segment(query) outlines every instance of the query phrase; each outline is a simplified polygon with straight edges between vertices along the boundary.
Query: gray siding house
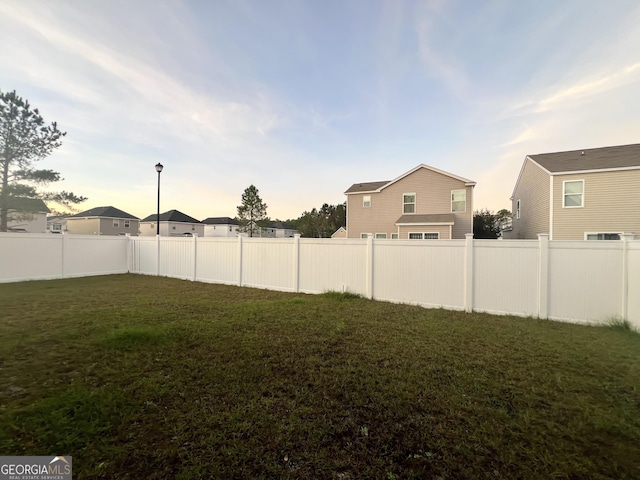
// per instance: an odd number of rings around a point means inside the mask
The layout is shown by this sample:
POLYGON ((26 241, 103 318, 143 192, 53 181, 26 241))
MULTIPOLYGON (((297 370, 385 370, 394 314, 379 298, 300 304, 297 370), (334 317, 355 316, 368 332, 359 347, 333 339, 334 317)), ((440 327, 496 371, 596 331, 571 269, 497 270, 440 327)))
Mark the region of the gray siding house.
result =
POLYGON ((103 207, 96 207, 66 218, 66 231, 70 234, 101 235, 122 235, 129 234, 136 237, 139 233, 139 218, 112 206, 107 206, 103 207))
POLYGON ((528 155, 525 159, 511 197, 512 205, 512 230, 502 233, 505 239, 536 239, 538 233, 546 233, 554 240, 618 240, 621 233, 640 234, 640 144, 634 144, 545 154, 528 155))

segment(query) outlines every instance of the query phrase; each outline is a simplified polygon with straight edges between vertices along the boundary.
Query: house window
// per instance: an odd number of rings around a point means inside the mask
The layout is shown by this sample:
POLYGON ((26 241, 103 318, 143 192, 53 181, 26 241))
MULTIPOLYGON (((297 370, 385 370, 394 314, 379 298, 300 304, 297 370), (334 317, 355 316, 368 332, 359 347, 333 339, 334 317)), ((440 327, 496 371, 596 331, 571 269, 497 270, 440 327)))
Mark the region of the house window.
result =
POLYGON ((403 213, 407 214, 414 213, 415 213, 416 199, 416 194, 414 193, 406 193, 404 194, 403 195, 403 213))
POLYGON ((585 239, 588 240, 620 240, 620 233, 585 233, 585 239))
POLYGON ((428 232, 426 233, 409 233, 409 239, 413 239, 422 240, 422 239, 429 240, 438 240, 439 238, 439 233, 437 232, 428 232))
POLYGON ((574 181, 563 181, 563 208, 578 208, 583 207, 584 203, 584 180, 578 180, 574 181))
POLYGON ((391 235, 391 239, 399 239, 399 237, 398 233, 392 233, 391 235))
POLYGON ((371 235, 367 233, 361 233, 361 237, 359 238, 364 239, 368 238, 369 235, 371 235))
POLYGON ((60 224, 54 223, 56 224, 52 224, 52 231, 62 231, 62 224, 60 224))
POLYGON ((115 228, 119 228, 119 221, 117 220, 113 220, 113 227, 115 228))
POLYGON ((451 190, 451 212, 466 212, 466 190, 451 190))
POLYGON ((363 196, 363 207, 370 207, 371 205, 371 196, 369 195, 365 195, 367 196, 363 196))
POLYGON ((376 233, 375 236, 376 239, 385 239, 387 238, 387 234, 385 233, 376 233))
POLYGON ((521 201, 519 198, 516 202, 516 219, 520 219, 521 215, 521 201))
POLYGON ((150 228, 153 228, 151 229, 155 228, 155 225, 154 224, 150 224, 150 228))
POLYGON ((192 231, 195 231, 195 225, 192 225, 192 231))
POLYGON ((124 228, 130 228, 130 220, 124 220, 124 228))
POLYGON ((172 230, 176 230, 176 226, 172 226, 172 230))

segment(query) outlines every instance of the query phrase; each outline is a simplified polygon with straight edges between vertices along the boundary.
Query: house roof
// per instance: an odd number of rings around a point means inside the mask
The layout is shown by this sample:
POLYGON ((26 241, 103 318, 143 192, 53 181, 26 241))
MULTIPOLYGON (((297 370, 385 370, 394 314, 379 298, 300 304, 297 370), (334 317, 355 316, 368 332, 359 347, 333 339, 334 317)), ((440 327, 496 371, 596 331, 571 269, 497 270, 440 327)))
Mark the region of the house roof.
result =
POLYGON ((105 206, 101 207, 96 207, 74 215, 69 218, 105 217, 108 218, 112 218, 133 219, 138 220, 138 218, 128 213, 116 208, 112 206, 105 206))
POLYGON ((50 213, 50 210, 43 201, 44 200, 24 197, 9 197, 8 202, 8 210, 14 210, 18 212, 35 212, 39 213, 41 212, 50 213))
MULTIPOLYGON (((198 224, 202 222, 179 211, 175 210, 171 210, 160 214, 160 222, 166 221, 169 222, 173 222, 194 223, 198 224)), ((153 222, 157 221, 157 214, 153 214, 148 216, 141 220, 141 222, 153 222)))
POLYGON ((396 225, 423 224, 427 225, 440 224, 453 225, 455 222, 455 215, 451 213, 449 214, 411 214, 403 215, 396 221, 396 225))
POLYGON ((633 144, 629 145, 614 146, 580 150, 552 153, 528 155, 528 157, 550 173, 555 173, 578 172, 592 170, 640 168, 640 144, 633 144))
POLYGON ((272 222, 268 223, 267 227, 270 228, 280 229, 291 230, 295 230, 293 226, 277 221, 279 222, 272 222))
POLYGON ((200 222, 204 224, 217 225, 239 225, 238 221, 229 217, 209 217, 204 220, 200 222))
POLYGON ((390 181, 385 181, 361 183, 354 184, 343 193, 348 194, 371 192, 378 192, 387 187, 395 183, 418 170, 423 168, 464 182, 466 186, 475 186, 476 182, 453 174, 424 164, 421 164, 416 167, 401 175, 395 179, 390 181))

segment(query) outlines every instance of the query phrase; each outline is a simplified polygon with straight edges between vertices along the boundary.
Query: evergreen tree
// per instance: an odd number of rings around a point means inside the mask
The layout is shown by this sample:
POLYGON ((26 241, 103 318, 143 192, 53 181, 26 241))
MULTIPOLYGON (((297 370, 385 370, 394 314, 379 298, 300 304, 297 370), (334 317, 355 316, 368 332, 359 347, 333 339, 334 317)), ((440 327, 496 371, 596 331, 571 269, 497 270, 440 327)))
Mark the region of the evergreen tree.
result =
POLYGON ((268 218, 266 214, 267 206, 262 200, 259 195, 258 189, 254 185, 250 185, 242 195, 242 204, 237 207, 239 227, 238 231, 248 233, 250 237, 254 237, 254 233, 258 232, 261 225, 268 218))
MULTIPOLYGON (((70 192, 38 192, 37 187, 62 180, 59 172, 45 169, 36 169, 34 164, 50 155, 54 150, 61 146, 61 138, 67 134, 58 130, 56 122, 46 125, 38 109, 32 109, 28 101, 21 98, 14 92, 0 92, 0 232, 6 232, 10 218, 9 210, 22 199, 40 199, 53 202, 68 208, 87 199, 77 196, 70 192)), ((25 215, 31 212, 17 212, 16 215, 25 215)), ((25 206, 34 202, 20 202, 25 206)))

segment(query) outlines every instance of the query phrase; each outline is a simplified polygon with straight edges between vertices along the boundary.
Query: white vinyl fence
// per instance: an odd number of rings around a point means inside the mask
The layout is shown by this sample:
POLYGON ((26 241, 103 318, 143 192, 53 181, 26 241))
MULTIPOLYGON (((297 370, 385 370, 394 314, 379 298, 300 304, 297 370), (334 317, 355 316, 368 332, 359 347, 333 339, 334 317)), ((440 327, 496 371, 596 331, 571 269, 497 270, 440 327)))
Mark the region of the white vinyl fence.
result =
POLYGON ((622 241, 549 241, 547 235, 540 235, 538 240, 474 240, 470 235, 464 240, 436 241, 361 239, 252 238, 110 237, 50 235, 0 234, 0 282, 128 272, 151 275, 158 275, 196 281, 255 287, 294 292, 319 293, 331 290, 352 292, 374 299, 450 309, 521 315, 594 324, 624 318, 640 329, 640 242, 625 235, 622 241))

